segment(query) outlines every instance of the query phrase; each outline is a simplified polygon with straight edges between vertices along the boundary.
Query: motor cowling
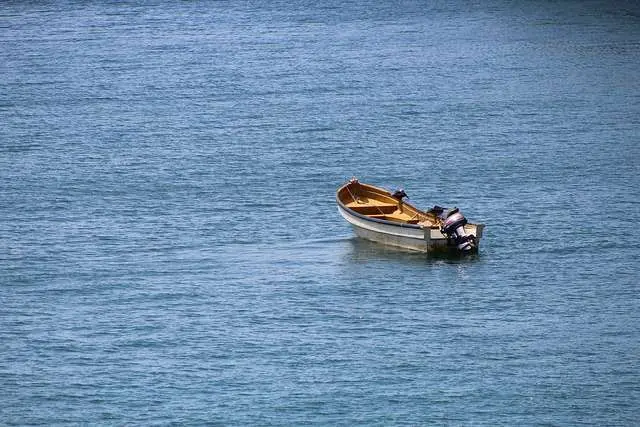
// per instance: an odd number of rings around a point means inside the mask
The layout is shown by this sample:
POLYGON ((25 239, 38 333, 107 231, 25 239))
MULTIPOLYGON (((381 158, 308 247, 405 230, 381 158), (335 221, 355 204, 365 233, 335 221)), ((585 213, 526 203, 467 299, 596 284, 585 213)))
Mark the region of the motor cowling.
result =
POLYGON ((392 197, 393 197, 401 201, 402 201, 403 198, 407 197, 407 195, 403 188, 402 190, 402 188, 396 190, 392 193, 392 197))
POLYGON ((467 224, 467 220, 457 207, 453 209, 442 213, 441 217, 443 217, 443 224, 441 228, 442 233, 454 241, 459 251, 469 251, 475 248, 475 236, 466 233, 463 227, 467 224))

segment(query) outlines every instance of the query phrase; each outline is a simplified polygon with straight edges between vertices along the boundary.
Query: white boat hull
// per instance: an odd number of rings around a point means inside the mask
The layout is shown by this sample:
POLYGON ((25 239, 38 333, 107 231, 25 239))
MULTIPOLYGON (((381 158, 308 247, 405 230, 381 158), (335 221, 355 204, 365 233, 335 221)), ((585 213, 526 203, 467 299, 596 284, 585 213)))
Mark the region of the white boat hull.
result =
MULTIPOLYGON (((397 223, 392 223, 388 221, 380 221, 361 215, 355 214, 339 205, 338 208, 339 212, 344 219, 351 224, 357 236, 364 239, 391 246, 423 252, 445 251, 451 248, 451 242, 437 227, 431 228, 418 225, 397 223)), ((465 231, 476 236, 477 245, 482 235, 482 225, 470 224, 465 225, 465 231)))

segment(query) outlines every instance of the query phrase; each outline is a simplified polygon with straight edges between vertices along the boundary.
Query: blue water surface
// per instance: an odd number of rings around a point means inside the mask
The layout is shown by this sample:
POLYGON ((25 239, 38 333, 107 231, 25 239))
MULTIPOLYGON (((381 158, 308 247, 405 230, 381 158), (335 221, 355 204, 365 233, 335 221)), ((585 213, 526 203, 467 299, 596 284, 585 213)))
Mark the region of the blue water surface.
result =
POLYGON ((640 417, 640 313, 638 253, 640 249, 640 7, 633 1, 490 2, 435 1, 321 2, 4 2, 0 11, 0 425, 110 425, 634 425, 640 417), (445 259, 398 251, 356 239, 335 208, 335 189, 353 176, 377 185, 403 187, 417 206, 459 206, 470 220, 487 224, 479 256, 466 259, 445 259))

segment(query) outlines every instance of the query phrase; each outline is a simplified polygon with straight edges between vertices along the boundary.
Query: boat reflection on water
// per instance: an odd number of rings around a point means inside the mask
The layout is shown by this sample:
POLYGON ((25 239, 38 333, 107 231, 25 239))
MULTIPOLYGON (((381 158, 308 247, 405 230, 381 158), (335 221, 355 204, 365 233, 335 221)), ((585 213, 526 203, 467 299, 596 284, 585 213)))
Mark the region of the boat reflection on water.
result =
POLYGON ((434 262, 439 263, 449 263, 453 264, 470 263, 480 260, 481 256, 478 252, 470 253, 464 253, 454 250, 423 252, 386 245, 352 236, 347 242, 347 256, 353 261, 361 262, 376 261, 391 261, 410 264, 422 264, 434 262))

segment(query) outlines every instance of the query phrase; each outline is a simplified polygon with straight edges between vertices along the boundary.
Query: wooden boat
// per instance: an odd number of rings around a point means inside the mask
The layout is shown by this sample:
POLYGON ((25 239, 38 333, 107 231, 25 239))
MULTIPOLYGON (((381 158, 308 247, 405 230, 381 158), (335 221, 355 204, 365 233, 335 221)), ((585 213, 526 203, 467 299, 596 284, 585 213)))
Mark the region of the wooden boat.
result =
POLYGON ((384 189, 371 185, 362 183, 354 178, 337 190, 336 198, 339 212, 352 226, 357 236, 369 240, 397 247, 424 252, 443 252, 471 253, 477 251, 482 234, 484 225, 468 223, 457 208, 447 209, 436 206, 428 211, 421 210, 402 199, 407 195, 401 189, 393 193, 384 189))

